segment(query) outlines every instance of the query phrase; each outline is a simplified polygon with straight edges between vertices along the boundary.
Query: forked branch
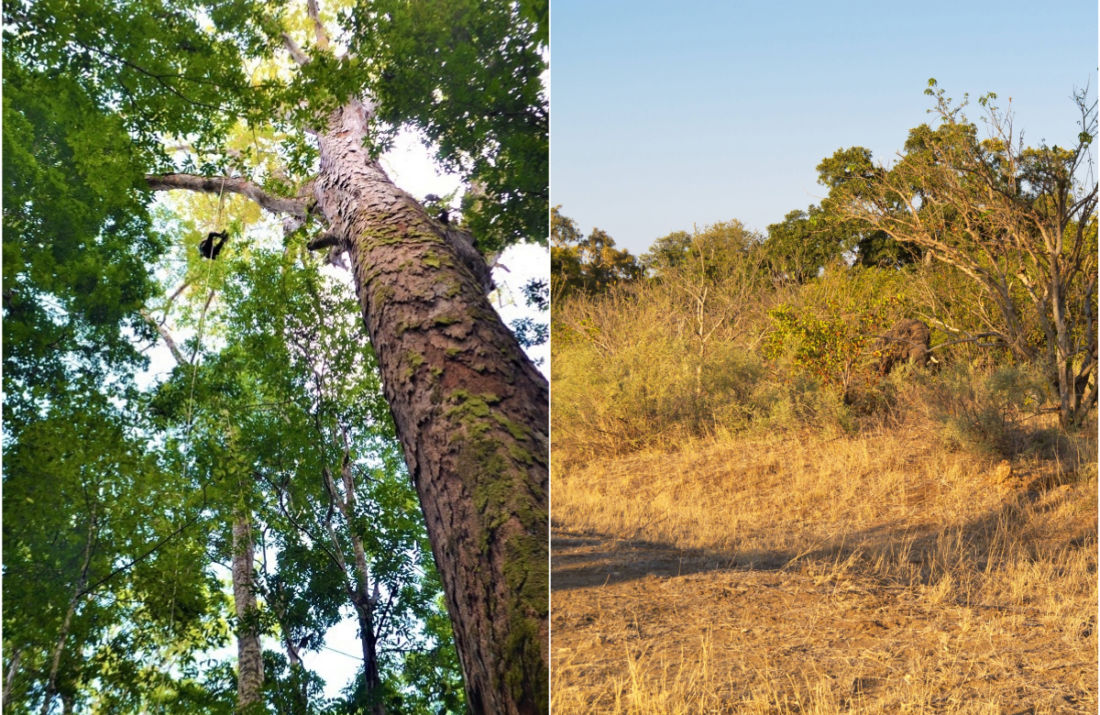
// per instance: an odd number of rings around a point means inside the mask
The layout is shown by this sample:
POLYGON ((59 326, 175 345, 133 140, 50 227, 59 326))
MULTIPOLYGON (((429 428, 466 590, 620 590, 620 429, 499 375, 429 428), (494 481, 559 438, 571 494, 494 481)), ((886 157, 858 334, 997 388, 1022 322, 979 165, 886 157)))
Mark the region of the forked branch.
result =
POLYGON ((168 329, 155 319, 153 315, 147 310, 143 308, 138 312, 158 333, 164 341, 176 362, 180 365, 184 365, 188 364, 168 329))

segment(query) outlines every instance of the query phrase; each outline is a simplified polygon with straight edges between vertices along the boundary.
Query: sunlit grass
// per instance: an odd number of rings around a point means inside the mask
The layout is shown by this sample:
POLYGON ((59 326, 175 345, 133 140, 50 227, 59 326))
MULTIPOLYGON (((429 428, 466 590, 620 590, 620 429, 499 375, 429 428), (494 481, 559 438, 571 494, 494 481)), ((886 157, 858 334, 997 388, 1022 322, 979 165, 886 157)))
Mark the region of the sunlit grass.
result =
POLYGON ((554 713, 883 712, 1096 712, 1096 486, 1095 429, 1076 439, 1069 454, 1023 453, 1008 461, 977 450, 945 451, 931 424, 853 435, 824 436, 816 432, 748 433, 690 441, 677 450, 654 449, 588 462, 556 457, 553 478, 553 516, 556 529, 605 541, 604 560, 587 568, 606 568, 585 584, 571 583, 577 572, 555 571, 553 679, 554 713), (661 550, 673 555, 662 565, 661 550))

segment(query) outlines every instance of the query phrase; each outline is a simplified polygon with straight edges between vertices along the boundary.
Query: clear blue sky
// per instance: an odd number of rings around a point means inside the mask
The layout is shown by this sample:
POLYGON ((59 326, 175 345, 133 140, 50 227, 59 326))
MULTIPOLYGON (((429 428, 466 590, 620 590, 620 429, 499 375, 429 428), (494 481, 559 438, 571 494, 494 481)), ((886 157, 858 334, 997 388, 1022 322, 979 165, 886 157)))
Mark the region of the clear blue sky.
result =
POLYGON ((552 0, 551 7, 551 200, 587 234, 594 226, 606 230, 620 246, 639 254, 657 237, 734 218, 759 231, 825 196, 814 167, 839 148, 857 145, 871 149, 877 161, 894 159, 910 128, 932 120, 924 90, 932 76, 951 98, 971 94, 970 119, 978 118, 977 96, 994 90, 1002 107, 1011 96, 1016 126, 1030 143, 1070 144, 1076 136, 1078 113, 1069 97, 1086 83, 1097 96, 1097 0, 1072 0, 1043 3, 1006 0, 907 2, 730 2, 693 0, 688 2, 552 0))

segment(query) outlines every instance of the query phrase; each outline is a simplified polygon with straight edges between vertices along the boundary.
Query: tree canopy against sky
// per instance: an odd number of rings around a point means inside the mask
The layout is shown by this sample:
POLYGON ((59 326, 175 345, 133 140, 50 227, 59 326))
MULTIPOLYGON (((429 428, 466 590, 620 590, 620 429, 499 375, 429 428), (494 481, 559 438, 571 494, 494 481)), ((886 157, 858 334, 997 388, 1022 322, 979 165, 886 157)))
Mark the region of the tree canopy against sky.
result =
POLYGON ((936 98, 937 125, 924 124, 910 130, 903 157, 891 167, 866 165, 863 178, 842 183, 835 197, 842 215, 860 222, 902 244, 910 244, 961 273, 979 292, 978 306, 987 301, 991 308, 981 312, 983 328, 1017 358, 1042 364, 1058 391, 1060 423, 1067 428, 1081 425, 1097 401, 1097 185, 1094 142, 1097 135, 1097 104, 1084 90, 1076 96, 1078 135, 1072 144, 1026 146, 1010 111, 1000 108, 993 92, 979 97, 988 135, 963 113, 968 101, 954 102, 931 78, 926 93, 936 98))
MULTIPOLYGON (((231 475, 272 473, 229 437, 242 431, 240 405, 215 409, 216 400, 200 403, 215 345, 231 346, 236 325, 228 324, 221 340, 212 326, 221 281, 264 253, 252 225, 262 211, 283 220, 282 252, 299 271, 307 265, 306 248, 327 249, 334 263, 345 252, 408 473, 416 489, 452 620, 469 705, 474 712, 538 712, 547 701, 546 384, 486 300, 482 254, 522 239, 546 241, 547 108, 539 79, 545 67, 546 4, 463 1, 409 3, 383 0, 326 7, 241 3, 9 3, 4 10, 4 305, 5 493, 51 488, 35 474, 72 474, 51 493, 5 499, 5 538, 21 546, 5 556, 5 591, 35 598, 29 568, 54 564, 36 636, 5 641, 6 686, 20 683, 27 707, 69 707, 116 668, 87 669, 113 635, 96 611, 122 591, 137 604, 131 580, 170 549, 208 548, 184 533, 212 513, 208 488, 196 491, 194 453, 150 415, 132 375, 144 364, 138 345, 157 337, 173 340, 164 322, 174 314, 190 336, 174 349, 191 376, 182 435, 198 430, 202 414, 222 414, 214 432, 233 456, 231 475), (431 141, 440 162, 460 173, 469 187, 459 220, 443 224, 390 182, 376 159, 400 125, 417 128, 431 141), (151 207, 155 191, 204 192, 211 204, 178 219, 151 207), (193 245, 210 230, 226 230, 230 237, 220 261, 199 258, 193 245), (182 274, 187 309, 174 313, 179 290, 166 296, 161 276, 182 274), (152 504, 175 512, 142 522, 152 504), (76 437, 112 429, 115 434, 90 440, 76 437), (57 445, 52 468, 42 443, 57 445), (63 513, 49 513, 50 505, 80 505, 63 513), (129 519, 104 519, 122 509, 129 519)), ((351 441, 329 453, 329 475, 368 468, 351 441)), ((199 569, 188 590, 216 602, 218 589, 199 569)), ((195 701, 218 696, 192 668, 195 701)), ((248 490, 237 490, 238 516, 257 512, 248 490)), ((142 655, 132 646, 128 663, 147 663, 162 646, 154 641, 142 655)), ((216 617, 205 632, 188 643, 216 641, 216 617)), ((350 491, 321 497, 348 507, 350 491)))

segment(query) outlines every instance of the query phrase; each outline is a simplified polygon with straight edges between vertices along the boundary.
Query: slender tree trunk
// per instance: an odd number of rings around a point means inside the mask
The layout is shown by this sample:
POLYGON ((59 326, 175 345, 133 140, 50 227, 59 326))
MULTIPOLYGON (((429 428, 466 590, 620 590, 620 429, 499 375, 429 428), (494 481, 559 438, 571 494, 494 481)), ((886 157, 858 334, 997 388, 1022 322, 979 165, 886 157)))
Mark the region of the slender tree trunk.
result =
POLYGON ((83 583, 78 585, 77 594, 70 601, 52 654, 51 665, 47 681, 45 695, 40 713, 44 715, 48 714, 54 697, 57 693, 57 679, 59 671, 61 657, 63 653, 64 647, 79 600, 79 592, 83 587, 83 583))
POLYGON ((53 698, 57 693, 57 683, 61 659, 65 645, 77 607, 81 599, 86 595, 84 591, 88 582, 88 576, 94 544, 98 530, 97 511, 93 504, 89 520, 81 570, 71 598, 66 611, 51 658, 51 665, 46 685, 45 694, 41 710, 41 715, 47 715, 51 706, 53 698))
POLYGON ((277 618, 283 638, 283 643, 290 671, 290 682, 293 688, 294 696, 293 710, 286 715, 307 715, 309 711, 309 701, 306 676, 299 652, 300 644, 296 644, 288 622, 288 618, 285 609, 276 598, 269 603, 277 618))
POLYGON ((359 625, 364 671, 365 696, 370 706, 371 715, 385 715, 385 706, 381 700, 382 688, 377 653, 378 635, 375 630, 374 611, 377 604, 371 590, 371 578, 364 546, 354 522, 356 500, 354 479, 349 454, 345 451, 341 470, 344 498, 338 498, 330 477, 326 472, 336 504, 343 518, 355 558, 355 578, 351 599, 355 608, 359 625))
POLYGON ((412 479, 417 489, 452 620, 470 708, 475 713, 544 713, 548 711, 548 388, 490 305, 472 269, 466 267, 439 225, 409 196, 393 185, 364 145, 369 111, 355 100, 333 114, 327 131, 320 135, 321 172, 316 184, 317 203, 334 235, 348 247, 366 327, 379 360, 384 387, 412 479))
POLYGON ((23 647, 16 649, 10 660, 4 683, 2 701, 5 713, 10 710, 10 698, 15 676, 17 674, 23 651, 23 647))
POLYGON ((232 568, 235 609, 238 621, 237 632, 238 654, 238 711, 251 712, 261 703, 261 691, 263 683, 263 669, 253 574, 254 554, 251 524, 248 514, 235 515, 232 528, 233 555, 232 568))
POLYGON ((375 631, 373 616, 373 603, 369 600, 363 598, 361 593, 357 593, 353 598, 360 630, 360 637, 364 668, 364 690, 365 698, 370 705, 370 715, 385 715, 386 711, 385 706, 381 699, 382 693, 381 681, 377 653, 377 635, 375 631))
POLYGON ((294 713, 304 715, 309 714, 309 701, 307 689, 306 674, 298 651, 289 635, 284 635, 284 643, 291 675, 290 680, 294 688, 295 704, 294 713))

